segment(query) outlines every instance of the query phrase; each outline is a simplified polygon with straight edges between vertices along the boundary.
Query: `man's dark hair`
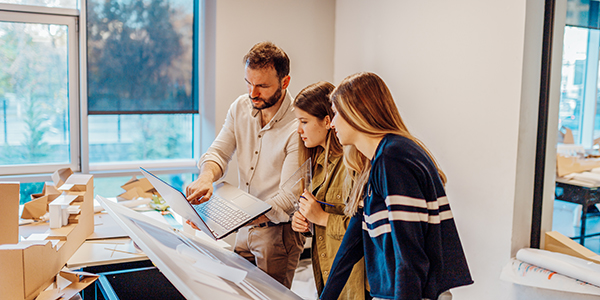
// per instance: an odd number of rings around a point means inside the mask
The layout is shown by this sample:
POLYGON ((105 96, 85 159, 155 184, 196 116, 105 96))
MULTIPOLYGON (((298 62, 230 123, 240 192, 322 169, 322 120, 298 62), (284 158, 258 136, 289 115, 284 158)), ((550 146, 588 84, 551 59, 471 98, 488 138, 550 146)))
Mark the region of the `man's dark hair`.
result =
POLYGON ((272 67, 276 70, 278 78, 282 79, 289 74, 290 67, 289 66, 289 58, 283 50, 271 42, 260 42, 252 47, 244 57, 244 62, 246 66, 252 69, 260 69, 272 67))

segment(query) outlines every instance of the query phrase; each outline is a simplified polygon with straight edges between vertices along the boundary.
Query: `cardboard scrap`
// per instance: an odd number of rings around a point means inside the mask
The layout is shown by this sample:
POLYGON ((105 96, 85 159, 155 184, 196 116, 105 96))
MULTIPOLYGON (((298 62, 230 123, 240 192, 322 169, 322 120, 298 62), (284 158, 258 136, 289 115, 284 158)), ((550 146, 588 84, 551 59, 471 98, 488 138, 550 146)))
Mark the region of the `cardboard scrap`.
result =
POLYGON ((48 196, 43 196, 31 201, 24 204, 23 211, 21 215, 21 219, 39 219, 48 212, 48 196))
POLYGON ((562 125, 558 132, 558 141, 559 143, 568 144, 574 144, 574 139, 572 131, 570 128, 563 126, 562 125))
POLYGON ((557 154, 557 176, 562 177, 568 174, 573 173, 577 173, 591 170, 595 168, 600 167, 600 158, 581 158, 577 156, 568 156, 558 153, 557 154))
POLYGON ((134 176, 127 182, 120 187, 126 191, 116 197, 119 200, 131 200, 139 198, 137 197, 148 198, 152 198, 153 195, 159 195, 147 178, 143 178, 139 179, 135 176, 134 176))
POLYGON ((558 232, 554 231, 550 232, 545 232, 545 250, 566 254, 597 263, 600 263, 600 256, 594 252, 580 244, 558 232))
POLYGON ((73 174, 73 171, 69 168, 61 168, 63 169, 59 169, 52 174, 51 177, 54 184, 57 188, 60 188, 66 180, 68 178, 73 174))
POLYGON ((86 272, 78 272, 66 270, 61 270, 57 276, 56 285, 57 283, 57 288, 47 290, 41 293, 35 300, 66 300, 70 299, 85 288, 94 282, 100 276, 98 275, 86 272), (58 277, 65 278, 67 286, 62 280, 63 284, 59 284, 60 281, 58 277))

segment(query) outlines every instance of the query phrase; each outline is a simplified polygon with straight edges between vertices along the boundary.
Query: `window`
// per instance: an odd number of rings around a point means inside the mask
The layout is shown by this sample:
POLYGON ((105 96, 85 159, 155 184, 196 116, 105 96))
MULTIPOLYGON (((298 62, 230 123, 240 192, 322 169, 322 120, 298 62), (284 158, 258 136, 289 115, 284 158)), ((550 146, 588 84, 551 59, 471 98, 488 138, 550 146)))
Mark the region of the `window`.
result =
POLYGON ((599 75, 600 31, 600 3, 596 1, 568 0, 567 14, 564 38, 562 75, 561 84, 561 96, 559 112, 559 129, 569 128, 572 132, 575 144, 579 144, 588 149, 593 148, 594 140, 600 138, 600 110, 598 89, 600 88, 599 75))
POLYGON ((42 182, 50 182, 50 174, 58 168, 69 167, 76 172, 93 174, 104 190, 118 191, 122 180, 139 174, 138 166, 143 166, 175 182, 190 183, 197 172, 196 160, 199 150, 202 119, 199 113, 199 85, 203 86, 203 94, 214 88, 203 83, 203 72, 199 67, 203 60, 203 34, 215 27, 201 22, 205 1, 183 0, 86 0, 0 0, 0 180, 16 180, 22 183, 22 199, 39 190, 42 182))
POLYGON ((562 72, 561 87, 561 97, 559 113, 559 126, 563 126, 572 130, 574 140, 581 144, 582 119, 582 110, 584 102, 585 90, 584 91, 587 63, 588 37, 590 29, 568 26, 565 28, 562 72))
POLYGON ((90 171, 99 171, 123 169, 128 170, 135 169, 141 164, 147 166, 150 160, 164 167, 175 163, 184 167, 195 168, 194 153, 194 139, 198 131, 198 101, 194 94, 194 58, 194 1, 156 0, 130 1, 126 0, 87 0, 87 77, 89 165, 90 171))
POLYGON ((87 0, 88 94, 88 114, 159 113, 196 113, 198 106, 192 97, 193 51, 193 39, 194 1, 154 0, 131 1, 127 0, 87 0))
MULTIPOLYGON (((564 35, 561 77, 561 93, 559 111, 559 130, 565 134, 567 128, 572 132, 574 144, 582 145, 588 151, 597 150, 600 136, 600 105, 599 100, 600 78, 599 74, 600 50, 600 3, 596 1, 568 0, 566 24, 564 35)), ((581 225, 581 205, 556 199, 554 204, 552 229, 570 237, 576 237, 580 235, 581 225)), ((586 230, 588 235, 598 231, 598 220, 595 218, 586 222, 586 230)), ((599 252, 597 237, 586 238, 586 246, 594 251, 599 252)), ((558 197, 567 193, 562 187, 557 187, 555 191, 558 197)), ((559 134, 558 144, 563 142, 559 134)), ((596 208, 589 207, 590 212, 596 208)))
POLYGON ((0 143, 2 150, 0 154, 0 174, 43 172, 52 172, 55 168, 66 167, 77 168, 78 146, 77 137, 78 75, 76 17, 62 16, 41 16, 34 14, 10 12, 0 12, 0 99, 1 120, 0 143))

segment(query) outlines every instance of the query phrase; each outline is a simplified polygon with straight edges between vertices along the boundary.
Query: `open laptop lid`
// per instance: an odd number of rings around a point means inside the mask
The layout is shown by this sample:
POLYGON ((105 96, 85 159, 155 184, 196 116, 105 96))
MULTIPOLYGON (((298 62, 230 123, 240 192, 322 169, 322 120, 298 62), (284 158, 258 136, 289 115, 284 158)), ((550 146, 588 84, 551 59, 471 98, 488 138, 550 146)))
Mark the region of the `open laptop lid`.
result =
POLYGON ((198 215, 183 193, 180 191, 174 188, 164 181, 146 170, 140 167, 141 172, 145 176, 174 211, 182 217, 192 222, 201 230, 214 240, 217 240, 217 238, 212 230, 207 226, 205 221, 198 215))

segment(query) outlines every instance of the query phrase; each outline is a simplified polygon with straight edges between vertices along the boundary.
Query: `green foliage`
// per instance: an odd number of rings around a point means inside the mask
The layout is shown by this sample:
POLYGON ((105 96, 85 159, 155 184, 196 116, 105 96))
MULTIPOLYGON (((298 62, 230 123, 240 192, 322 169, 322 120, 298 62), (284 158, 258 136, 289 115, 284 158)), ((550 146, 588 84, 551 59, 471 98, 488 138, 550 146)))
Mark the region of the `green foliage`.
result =
POLYGON ((161 211, 166 211, 169 207, 169 206, 163 198, 159 196, 155 195, 152 196, 152 201, 149 203, 150 207, 156 210, 161 211))
POLYGON ((42 108, 37 105, 35 100, 31 99, 28 103, 24 119, 23 120, 26 126, 25 139, 23 143, 27 151, 23 153, 25 162, 42 162, 45 157, 49 155, 49 147, 47 142, 43 141, 44 135, 48 132, 50 128, 47 124, 48 119, 47 115, 43 114, 42 108))
POLYGON ((175 116, 171 115, 161 115, 159 119, 156 115, 140 115, 140 122, 139 134, 134 140, 132 147, 132 160, 167 159, 179 158, 182 156, 181 151, 182 147, 180 141, 184 140, 182 133, 184 129, 179 127, 175 121, 175 116))
MULTIPOLYGON (((0 26, 0 99, 6 101, 8 109, 12 109, 13 113, 17 112, 8 123, 9 131, 22 133, 22 137, 3 145, 0 157, 0 164, 13 164, 46 162, 52 151, 45 139, 47 133, 54 129, 51 124, 63 125, 62 117, 65 113, 68 103, 68 83, 66 35, 66 25, 57 25, 2 22, 0 26)), ((58 157, 57 152, 51 155, 58 157)))
POLYGON ((172 100, 180 94, 179 89, 186 89, 176 83, 192 79, 183 77, 180 70, 173 70, 172 66, 176 60, 180 60, 184 51, 181 42, 181 35, 175 27, 174 17, 178 12, 171 8, 169 0, 150 0, 116 1, 107 0, 103 1, 88 1, 88 70, 90 110, 98 109, 111 111, 120 110, 139 110, 144 107, 155 107, 159 109, 172 109, 175 104, 172 100))

